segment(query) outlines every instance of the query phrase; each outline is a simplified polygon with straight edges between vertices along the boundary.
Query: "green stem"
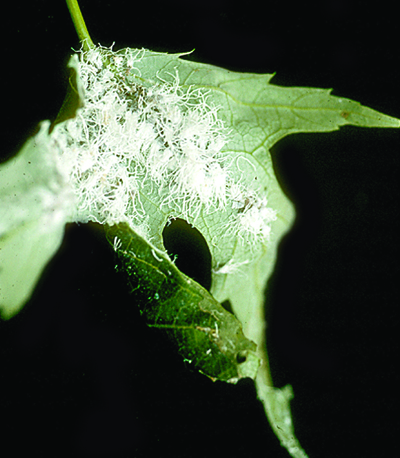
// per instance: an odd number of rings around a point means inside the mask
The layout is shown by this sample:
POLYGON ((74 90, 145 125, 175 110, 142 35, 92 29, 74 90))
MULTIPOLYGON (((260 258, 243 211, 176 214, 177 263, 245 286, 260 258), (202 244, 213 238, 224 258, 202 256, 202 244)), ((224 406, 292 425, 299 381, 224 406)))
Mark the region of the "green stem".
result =
POLYGON ((90 36, 88 31, 79 6, 77 0, 66 0, 67 5, 69 10, 77 33, 80 40, 83 44, 83 47, 85 51, 95 47, 90 36))

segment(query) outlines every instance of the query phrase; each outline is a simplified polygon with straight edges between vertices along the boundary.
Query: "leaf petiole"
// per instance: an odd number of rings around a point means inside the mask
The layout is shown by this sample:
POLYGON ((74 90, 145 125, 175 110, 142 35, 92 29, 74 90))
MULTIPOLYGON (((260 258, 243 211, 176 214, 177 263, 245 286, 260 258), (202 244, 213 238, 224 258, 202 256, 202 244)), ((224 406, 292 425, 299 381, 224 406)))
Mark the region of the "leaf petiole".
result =
POLYGON ((87 51, 92 48, 94 48, 94 44, 90 36, 88 31, 83 17, 77 0, 66 0, 67 5, 71 15, 72 20, 79 38, 83 45, 84 50, 87 51))

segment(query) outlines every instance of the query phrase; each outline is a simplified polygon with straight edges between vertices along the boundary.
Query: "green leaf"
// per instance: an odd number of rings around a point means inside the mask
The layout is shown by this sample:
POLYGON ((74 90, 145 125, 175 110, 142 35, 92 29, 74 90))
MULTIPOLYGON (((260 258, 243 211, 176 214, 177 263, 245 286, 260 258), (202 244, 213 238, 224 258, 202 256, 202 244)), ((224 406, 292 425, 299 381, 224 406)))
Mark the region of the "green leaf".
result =
MULTIPOLYGON (((201 368, 214 335, 215 321, 205 325, 194 324, 183 332, 169 327, 186 307, 193 313, 199 313, 202 296, 192 280, 190 291, 179 287, 185 284, 185 277, 174 273, 174 282, 168 284, 168 272, 159 265, 169 266, 162 238, 163 229, 171 218, 182 218, 197 229, 207 241, 212 260, 212 286, 206 302, 217 308, 217 302, 230 301, 234 313, 242 325, 245 336, 257 344, 257 355, 262 361, 256 377, 257 392, 276 435, 294 458, 306 457, 294 434, 289 405, 292 394, 290 386, 280 390, 274 388, 269 372, 265 340, 264 293, 267 281, 274 267, 278 244, 283 234, 289 230, 294 218, 293 206, 282 191, 276 179, 269 150, 279 139, 296 132, 326 132, 335 130, 344 125, 371 127, 400 127, 399 120, 365 107, 348 99, 332 96, 329 89, 277 87, 270 82, 273 75, 243 74, 182 59, 183 54, 170 55, 143 50, 127 49, 115 53, 102 47, 81 55, 83 69, 88 64, 85 81, 96 71, 104 100, 112 99, 112 90, 118 95, 118 103, 100 107, 100 112, 88 111, 88 119, 92 120, 106 116, 107 127, 115 120, 121 130, 117 130, 115 140, 105 135, 100 139, 104 127, 101 123, 93 132, 93 142, 104 147, 96 162, 105 161, 104 155, 117 144, 120 161, 126 150, 133 151, 132 155, 126 154, 127 170, 140 186, 135 187, 136 208, 140 208, 140 214, 128 210, 123 212, 125 220, 137 234, 128 239, 121 234, 123 266, 134 273, 135 286, 142 296, 145 317, 152 326, 158 325, 166 317, 168 334, 174 338, 177 346, 187 359, 196 359, 199 368, 213 378, 234 380, 236 349, 229 357, 228 369, 201 368), (197 195, 185 187, 179 171, 186 166, 181 160, 186 154, 181 142, 182 122, 194 112, 201 113, 205 106, 225 125, 227 139, 215 159, 229 175, 231 180, 224 205, 215 200, 210 204, 202 197, 207 186, 217 193, 217 187, 199 178, 197 195), (172 155, 176 161, 173 172, 168 171, 169 155, 151 156, 151 148, 142 144, 147 132, 139 129, 131 135, 140 138, 139 146, 123 146, 120 132, 124 132, 125 119, 118 104, 122 97, 139 121, 157 135, 148 143, 166 148, 181 145, 172 155), (270 227, 269 237, 260 235, 258 217, 269 210, 256 202, 266 202, 276 213, 276 217, 263 222, 270 227), (180 119, 175 130, 169 133, 169 126, 174 125, 174 115, 180 119), (233 184, 240 187, 239 197, 236 201, 233 184), (244 236, 240 225, 245 220, 247 232, 244 236), (182 193, 176 193, 177 183, 181 185, 182 193), (195 326, 209 329, 206 333, 195 326), (157 305, 154 311, 148 303, 157 305), (135 247, 129 256, 129 247, 135 247), (109 84, 110 92, 104 87, 109 84)), ((92 90, 97 84, 92 81, 86 86, 88 106, 96 107, 100 89, 92 90)), ((199 139, 203 135, 194 124, 190 126, 199 139)), ((201 323, 205 317, 190 317, 192 323, 201 323)), ((192 169, 201 168, 203 154, 192 169)), ((110 189, 119 189, 119 182, 114 181, 110 189)), ((91 129, 88 123, 82 131, 86 133, 91 129)), ((184 170, 190 178, 191 169, 184 170)), ((99 175, 97 182, 101 182, 103 175, 99 175)), ((78 119, 75 131, 80 129, 78 119)))
POLYGON ((54 150, 51 146, 48 133, 50 122, 43 122, 39 132, 35 137, 29 139, 17 155, 5 163, 0 165, 0 311, 2 318, 8 319, 18 313, 31 295, 46 265, 60 247, 63 238, 65 225, 68 219, 70 206, 73 201, 73 197, 65 186, 64 178, 58 169, 54 150))
MULTIPOLYGON (((76 221, 93 221, 110 224, 126 223, 109 229, 108 237, 115 245, 143 315, 149 325, 165 333, 174 340, 180 354, 212 379, 234 382, 243 377, 255 377, 257 392, 276 434, 294 458, 306 457, 294 434, 289 405, 292 395, 291 388, 275 389, 270 376, 265 342, 264 291, 275 262, 278 244, 283 234, 289 230, 294 218, 293 206, 282 191, 276 178, 269 150, 279 139, 297 132, 329 132, 347 124, 368 127, 400 127, 399 120, 379 113, 348 99, 332 96, 327 89, 277 87, 270 82, 273 75, 244 74, 181 59, 183 55, 168 55, 145 50, 125 49, 116 53, 104 48, 91 48, 70 66, 77 70, 72 87, 75 97, 72 113, 80 106, 84 105, 75 118, 64 121, 69 115, 62 116, 49 138, 44 139, 44 151, 57 151, 77 200, 70 209, 76 221), (212 284, 210 294, 176 269, 167 256, 162 237, 163 228, 173 218, 183 218, 201 233, 208 244, 212 261, 212 284), (235 317, 228 313, 219 304, 230 301, 235 317)), ((45 204, 28 206, 31 192, 49 172, 42 166, 38 148, 38 155, 32 154, 37 172, 27 187, 16 181, 13 185, 18 195, 15 199, 7 186, 0 190, 1 202, 11 202, 11 217, 5 216, 6 226, 0 233, 0 246, 7 254, 1 262, 1 286, 6 285, 6 299, 0 303, 4 310, 17 311, 29 295, 44 265, 60 243, 63 222, 70 220, 71 214, 63 206, 59 216, 48 225, 49 239, 43 225, 50 215, 45 204), (21 288, 22 295, 15 294, 10 286, 14 284, 13 253, 17 253, 19 266, 29 265, 26 282, 21 288), (27 249, 24 243, 31 243, 34 248, 33 262, 26 262, 27 249), (35 249, 54 240, 41 258, 35 249), (29 217, 18 217, 18 208, 29 209, 29 217)), ((3 176, 21 176, 26 166, 14 168, 10 165, 2 166, 3 176)))
POLYGON ((400 120, 378 112, 349 99, 330 95, 332 89, 323 89, 303 87, 281 87, 270 83, 274 74, 259 74, 234 72, 210 65, 187 61, 180 58, 186 54, 171 55, 143 50, 141 65, 137 67, 141 74, 131 74, 128 80, 142 84, 155 84, 160 80, 172 82, 177 73, 181 87, 200 87, 211 91, 213 103, 222 107, 218 114, 226 121, 234 133, 233 142, 242 148, 232 150, 255 154, 259 148, 269 149, 280 139, 290 134, 300 132, 324 132, 333 131, 344 125, 353 125, 363 127, 385 127, 400 128, 400 120))
POLYGON ((255 353, 256 347, 255 343, 245 338, 239 321, 222 307, 207 291, 195 282, 181 273, 166 255, 158 250, 133 231, 126 224, 107 228, 107 237, 118 253, 123 272, 127 273, 128 282, 135 301, 138 305, 141 313, 148 325, 161 331, 175 344, 180 355, 203 373, 212 379, 236 383, 240 378, 247 377, 255 378, 259 364, 259 359, 255 353))

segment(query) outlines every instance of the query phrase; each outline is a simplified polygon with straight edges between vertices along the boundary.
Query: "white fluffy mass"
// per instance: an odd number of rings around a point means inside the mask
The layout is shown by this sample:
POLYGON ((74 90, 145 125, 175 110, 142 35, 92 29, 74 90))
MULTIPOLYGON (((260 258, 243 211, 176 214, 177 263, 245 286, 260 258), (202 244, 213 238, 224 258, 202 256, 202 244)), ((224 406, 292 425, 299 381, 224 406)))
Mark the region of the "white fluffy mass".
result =
POLYGON ((140 74, 141 50, 127 49, 117 53, 109 49, 98 47, 86 52, 80 52, 79 74, 84 94, 84 105, 75 118, 58 125, 53 134, 62 152, 61 158, 78 201, 74 220, 82 222, 92 221, 112 224, 124 221, 141 234, 146 234, 147 218, 142 199, 153 199, 156 191, 159 208, 175 217, 194 220, 197 214, 229 210, 231 214, 228 231, 241 237, 268 238, 272 221, 276 219, 276 212, 267 206, 267 202, 237 179, 238 173, 233 160, 221 152, 229 137, 229 132, 218 117, 218 108, 209 103, 205 88, 181 88, 177 74, 173 76, 172 83, 160 79, 152 86, 131 82, 130 73, 140 74))

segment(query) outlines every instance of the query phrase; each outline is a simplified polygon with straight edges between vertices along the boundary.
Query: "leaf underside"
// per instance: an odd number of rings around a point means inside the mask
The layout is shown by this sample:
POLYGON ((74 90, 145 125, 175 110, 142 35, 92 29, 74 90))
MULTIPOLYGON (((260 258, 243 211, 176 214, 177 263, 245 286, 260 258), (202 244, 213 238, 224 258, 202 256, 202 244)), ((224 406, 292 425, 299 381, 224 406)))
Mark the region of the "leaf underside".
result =
POLYGON ((125 224, 108 227, 107 238, 112 245, 118 239, 117 253, 120 261, 120 269, 126 274, 133 298, 148 326, 155 328, 164 334, 175 344, 180 355, 193 366, 212 379, 236 383, 242 377, 256 377, 259 361, 255 353, 257 345, 245 337, 240 323, 232 314, 228 312, 201 286, 180 272, 166 255, 152 247, 148 243, 125 224))

